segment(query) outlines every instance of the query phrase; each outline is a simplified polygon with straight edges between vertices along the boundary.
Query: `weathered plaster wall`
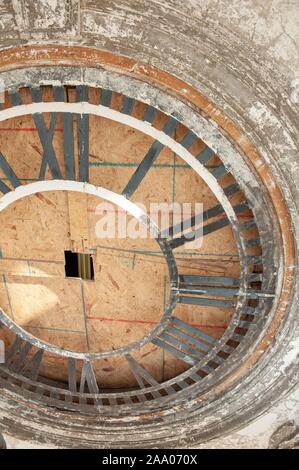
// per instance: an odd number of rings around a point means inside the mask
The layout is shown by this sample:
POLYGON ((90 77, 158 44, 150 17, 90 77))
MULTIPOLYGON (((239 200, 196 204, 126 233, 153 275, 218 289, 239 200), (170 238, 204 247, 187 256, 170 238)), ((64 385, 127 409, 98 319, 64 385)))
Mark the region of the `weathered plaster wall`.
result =
MULTIPOLYGON (((293 391, 283 400, 278 403, 267 412, 247 426, 223 438, 210 441, 206 444, 200 446, 200 448, 265 448, 272 447, 272 435, 283 425, 292 421, 292 429, 299 426, 299 392, 298 388, 293 391)), ((288 427, 279 440, 274 442, 288 441, 292 439, 293 435, 288 427)), ((291 448, 296 444, 291 441, 291 448)))
MULTIPOLYGON (((219 448, 223 449, 228 448, 250 448, 254 449, 271 447, 280 448, 290 448, 299 447, 299 390, 297 389, 290 393, 288 397, 281 401, 275 406, 271 408, 268 412, 245 427, 222 438, 209 441, 196 447, 201 449, 208 448, 219 448), (278 440, 276 436, 278 433, 278 440)), ((13 449, 32 448, 54 448, 54 446, 49 445, 42 445, 32 441, 23 441, 4 434, 4 438, 6 443, 7 448, 13 449)))
MULTIPOLYGON (((185 31, 189 36, 191 28, 194 35, 194 48, 201 31, 202 23, 211 25, 212 30, 223 24, 231 33, 242 39, 247 40, 252 47, 252 54, 255 46, 261 54, 267 54, 269 59, 275 61, 275 65, 279 67, 282 73, 288 75, 290 79, 299 77, 299 58, 298 43, 299 39, 298 16, 298 0, 189 0, 183 3, 176 0, 163 1, 159 0, 124 0, 120 2, 116 0, 39 0, 34 2, 29 0, 15 0, 7 1, 1 0, 0 5, 0 28, 1 48, 31 41, 53 39, 68 41, 76 43, 95 44, 108 48, 113 43, 114 50, 117 43, 120 52, 129 52, 133 45, 139 41, 142 56, 149 49, 148 62, 154 62, 155 50, 162 48, 171 50, 173 46, 172 37, 168 34, 176 22, 176 16, 181 19, 177 34, 183 36, 185 31), (143 17, 147 17, 147 28, 139 28, 143 17)), ((190 54, 189 61, 196 61, 196 55, 190 54)), ((169 69, 172 61, 164 65, 169 69)))
MULTIPOLYGON (((299 72, 299 0, 189 0, 185 2, 178 0, 159 1, 155 0, 67 0, 63 1, 49 0, 20 0, 4 1, 0 3, 0 48, 9 48, 13 46, 46 42, 85 45, 109 50, 131 56, 165 69, 199 89, 226 112, 253 139, 266 160, 271 157, 278 178, 282 175, 290 184, 288 199, 295 217, 299 191, 299 159, 295 143, 298 139, 298 132, 299 72)), ((225 437, 206 443, 201 447, 267 447, 272 434, 279 426, 290 420, 298 423, 299 391, 294 389, 291 393, 278 402, 265 414, 247 426, 225 437)), ((26 443, 7 438, 8 447, 34 446, 34 443, 26 443)))
MULTIPOLYGON (((15 0, 7 1, 1 0, 0 5, 0 27, 1 47, 7 47, 29 41, 52 39, 54 37, 60 40, 62 33, 65 40, 81 43, 95 43, 107 47, 115 40, 122 51, 129 51, 135 41, 139 41, 144 53, 147 46, 153 49, 147 60, 153 61, 156 50, 161 39, 166 39, 163 47, 171 49, 173 40, 168 34, 172 25, 168 20, 174 20, 179 14, 186 29, 192 28, 196 22, 200 34, 200 23, 210 23, 212 28, 223 24, 235 35, 248 41, 262 53, 268 55, 280 68, 282 72, 290 77, 298 78, 299 68, 299 60, 298 43, 299 39, 298 22, 298 0, 189 0, 183 3, 176 0, 163 1, 159 0, 124 0, 120 2, 116 0, 65 0, 61 2, 54 0, 39 0, 34 2, 29 0, 15 0), (148 19, 148 28, 139 28, 140 22, 145 15, 148 19)), ((196 46, 196 35, 194 35, 194 46, 196 46)), ((190 55, 191 61, 196 59, 190 55)))

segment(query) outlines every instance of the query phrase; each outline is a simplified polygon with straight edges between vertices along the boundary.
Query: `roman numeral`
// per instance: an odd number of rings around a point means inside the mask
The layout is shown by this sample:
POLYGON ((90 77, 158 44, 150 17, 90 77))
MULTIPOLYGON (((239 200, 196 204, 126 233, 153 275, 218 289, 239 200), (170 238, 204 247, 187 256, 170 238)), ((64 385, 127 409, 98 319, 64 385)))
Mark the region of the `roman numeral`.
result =
MULTIPOLYGON (((78 148, 79 170, 79 181, 88 182, 89 180, 89 114, 78 114, 77 117, 78 139, 78 148)), ((79 102, 88 101, 88 87, 79 85, 76 89, 77 91, 77 101, 79 102)))
MULTIPOLYGON (((233 299, 239 295, 239 289, 240 283, 239 279, 235 278, 215 276, 179 275, 179 302, 186 304, 202 305, 210 307, 230 308, 235 306, 235 302, 233 299), (214 297, 226 297, 231 300, 221 299, 216 299, 214 297), (200 296, 210 296, 214 298, 204 297, 200 296)), ((246 295, 247 299, 273 298, 274 294, 248 288, 246 291, 246 295)), ((247 282, 261 282, 263 277, 262 273, 250 273, 246 276, 247 282)), ((244 313, 252 313, 255 309, 247 306, 248 307, 244 307, 244 313)))
MULTIPOLYGON (((122 193, 125 197, 130 198, 136 190, 160 153, 164 147, 162 143, 155 141, 151 146, 144 158, 132 176, 124 189, 122 193)), ((177 121, 171 117, 162 130, 166 135, 172 135, 177 125, 177 121)))
MULTIPOLYGON (((216 216, 225 213, 221 204, 218 204, 208 209, 202 213, 201 217, 197 216, 192 216, 189 220, 185 221, 188 227, 194 227, 196 220, 200 220, 200 218, 204 222, 216 216)), ((173 236, 181 233, 182 228, 182 224, 179 223, 167 229, 169 236, 173 236)), ((225 194, 230 196, 238 192, 239 188, 237 184, 234 184, 224 189, 225 194)), ((236 204, 236 210, 244 210, 248 208, 246 205, 246 208, 243 202, 239 208, 236 204)), ((224 218, 229 224, 229 222, 226 216, 224 218)), ((166 234, 166 229, 165 232, 166 234)))
MULTIPOLYGON (((73 122, 73 118, 71 113, 62 113, 63 137, 64 158, 65 170, 65 176, 67 180, 76 180, 75 171, 75 164, 74 141, 73 122)), ((64 87, 53 87, 54 100, 60 102, 64 102, 64 87)))
MULTIPOLYGON (((22 184, 10 166, 1 152, 0 153, 0 167, 14 188, 16 188, 22 184)), ((0 181, 0 190, 4 195, 12 190, 2 181, 0 181)))
MULTIPOLYGON (((131 355, 128 354, 125 356, 136 379, 140 388, 142 389, 148 386, 148 385, 152 386, 156 386, 159 385, 157 381, 149 374, 149 372, 144 369, 131 355)), ((160 398, 162 396, 156 391, 150 393, 156 398, 160 398)))
POLYGON ((62 113, 63 129, 63 138, 64 152, 65 172, 65 176, 67 180, 76 180, 75 171, 75 167, 74 144, 73 123, 72 114, 70 113, 62 113))
POLYGON ((44 181, 47 167, 49 168, 54 179, 62 179, 62 175, 61 172, 52 143, 56 124, 57 117, 57 113, 51 113, 50 124, 49 129, 46 127, 43 115, 39 113, 34 113, 32 116, 36 126, 43 149, 43 156, 40 169, 39 179, 44 181))
POLYGON ((95 394, 99 393, 99 390, 95 374, 91 362, 87 361, 84 361, 82 367, 80 382, 79 390, 77 390, 76 373, 76 359, 72 358, 69 358, 68 363, 68 377, 69 391, 74 392, 85 393, 87 387, 87 393, 91 393, 95 394))
MULTIPOLYGON (((147 387, 147 385, 155 387, 160 384, 153 378, 149 372, 142 367, 130 354, 126 354, 125 356, 136 379, 141 389, 147 387)), ((164 386, 162 387, 169 395, 177 392, 171 385, 169 386, 164 386)), ((160 398, 161 394, 157 391, 149 391, 155 398, 160 398)))
POLYGON ((37 379, 41 363, 43 358, 44 350, 40 349, 31 357, 27 356, 33 347, 30 343, 23 340, 17 337, 9 350, 6 357, 6 366, 10 369, 17 373, 21 374, 33 380, 37 379))
POLYGON ((229 308, 233 307, 236 304, 233 298, 237 296, 239 291, 239 280, 234 278, 229 278, 216 276, 179 275, 179 302, 185 304, 203 305, 208 307, 229 308), (232 300, 210 298, 201 296, 223 297, 227 297, 232 300))
POLYGON ((142 366, 130 355, 128 354, 125 356, 136 379, 141 389, 148 385, 146 384, 154 386, 158 385, 158 383, 142 366))
MULTIPOLYGON (((54 179, 63 179, 62 172, 53 147, 53 140, 57 119, 57 113, 53 111, 50 115, 50 123, 47 129, 44 117, 41 113, 33 113, 32 117, 35 123, 43 150, 43 155, 39 175, 39 180, 44 180, 48 167, 54 179)), ((77 114, 77 124, 78 136, 77 140, 78 150, 78 180, 86 182, 89 180, 89 116, 86 114, 77 114)), ((63 133, 63 143, 65 170, 65 178, 69 180, 75 180, 75 158, 74 141, 73 118, 72 113, 62 113, 63 133)), ((0 167, 14 188, 22 184, 14 172, 6 160, 2 153, 0 153, 0 167)), ((85 86, 77 86, 77 102, 88 101, 88 88, 85 86)), ((64 87, 53 87, 54 100, 64 102, 64 87)), ((31 88, 32 102, 42 102, 42 91, 38 88, 31 88)), ((21 99, 20 94, 16 92, 11 92, 10 97, 12 104, 16 106, 21 104, 21 99)), ((0 181, 0 191, 5 194, 11 190, 3 181, 0 181)))
MULTIPOLYGON (((49 129, 47 129, 43 115, 40 113, 33 113, 32 116, 39 135, 40 141, 43 148, 43 155, 40 170, 39 179, 44 181, 47 168, 48 166, 54 179, 62 179, 62 175, 61 172, 52 143, 56 124, 57 117, 57 113, 53 112, 50 115, 50 124, 49 129)), ((40 88, 32 88, 31 90, 32 102, 42 102, 42 93, 40 88)))
POLYGON ((195 365, 208 353, 215 343, 215 339, 198 329, 182 321, 177 318, 173 317, 169 326, 162 334, 152 340, 153 343, 174 355, 185 362, 191 365, 195 365))
MULTIPOLYGON (((201 236, 205 236, 216 231, 217 231, 230 224, 230 221, 225 214, 221 219, 208 223, 198 229, 188 232, 169 241, 171 248, 174 249, 194 240, 201 236)), ((162 232, 162 236, 164 235, 172 237, 175 235, 182 233, 182 226, 194 227, 197 221, 205 222, 218 215, 223 214, 224 210, 220 203, 207 210, 202 213, 202 214, 194 216, 182 223, 179 223, 162 232)), ((248 210, 248 206, 246 202, 242 202, 232 207, 237 215, 248 210)), ((226 188, 226 192, 230 194, 237 192, 239 189, 238 185, 234 184, 226 188)))
MULTIPOLYGON (((79 177, 79 181, 88 182, 89 180, 89 115, 85 114, 77 114, 77 131, 78 157, 79 177)), ((75 180, 75 157, 74 142, 73 117, 71 113, 62 113, 63 129, 64 160, 65 166, 65 173, 66 179, 75 180)), ((77 98, 77 102, 88 102, 88 87, 80 85, 76 87, 77 98)), ((54 97, 55 101, 64 101, 64 91, 63 87, 54 87, 54 97)))

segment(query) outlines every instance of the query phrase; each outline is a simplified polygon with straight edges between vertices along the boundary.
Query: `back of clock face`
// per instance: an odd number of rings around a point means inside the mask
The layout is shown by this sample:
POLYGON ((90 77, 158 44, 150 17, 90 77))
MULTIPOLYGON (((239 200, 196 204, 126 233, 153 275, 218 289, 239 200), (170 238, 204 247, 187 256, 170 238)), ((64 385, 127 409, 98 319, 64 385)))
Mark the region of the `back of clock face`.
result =
POLYGON ((13 85, 6 91, 0 114, 0 198, 1 251, 0 303, 1 337, 5 345, 5 361, 0 370, 1 383, 30 402, 62 413, 75 412, 77 416, 99 415, 108 420, 154 420, 153 416, 171 416, 201 403, 247 360, 272 317, 274 302, 282 287, 277 275, 282 248, 275 210, 255 171, 240 158, 235 149, 202 114, 183 103, 176 107, 166 92, 150 92, 146 84, 123 77, 117 80, 112 73, 108 77, 76 83, 54 68, 48 68, 47 81, 37 80, 33 69, 26 72, 26 83, 15 76, 13 85))

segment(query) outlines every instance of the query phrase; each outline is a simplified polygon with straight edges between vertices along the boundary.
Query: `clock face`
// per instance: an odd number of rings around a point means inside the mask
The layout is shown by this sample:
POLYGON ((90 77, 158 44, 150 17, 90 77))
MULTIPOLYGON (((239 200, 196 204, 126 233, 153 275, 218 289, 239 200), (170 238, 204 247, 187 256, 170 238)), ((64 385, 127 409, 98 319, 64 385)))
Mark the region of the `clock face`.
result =
MULTIPOLYGON (((188 393, 203 393, 218 381, 222 372, 234 366, 237 357, 249 350, 252 340, 266 320, 275 296, 276 276, 275 242, 267 232, 268 251, 264 249, 265 234, 260 227, 260 219, 246 194, 246 187, 233 172, 227 159, 207 145, 198 133, 184 125, 177 116, 116 91, 84 85, 54 85, 17 88, 7 91, 0 113, 0 224, 2 228, 1 247, 0 319, 3 326, 0 332, 6 348, 5 363, 1 366, 0 375, 12 386, 21 388, 47 405, 91 413, 119 414, 142 410, 145 403, 157 410, 171 401, 185 400, 188 393)), ((264 222, 270 218, 266 208, 263 216, 264 222)))

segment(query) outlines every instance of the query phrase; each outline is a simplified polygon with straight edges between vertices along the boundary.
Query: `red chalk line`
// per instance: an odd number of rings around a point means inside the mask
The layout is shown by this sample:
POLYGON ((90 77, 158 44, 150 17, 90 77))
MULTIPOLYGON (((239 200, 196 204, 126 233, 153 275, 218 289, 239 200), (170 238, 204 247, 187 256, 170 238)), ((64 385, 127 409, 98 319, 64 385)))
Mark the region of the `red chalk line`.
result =
MULTIPOLYGON (((87 320, 93 320, 106 321, 123 323, 144 324, 156 324, 159 323, 154 321, 136 320, 120 319, 116 319, 105 317, 86 316, 87 320)), ((228 325, 208 325, 192 323, 193 326, 205 328, 215 328, 226 329, 228 325)))
MULTIPOLYGON (((20 131, 31 132, 35 132, 38 130, 35 128, 0 128, 0 131, 20 131)), ((55 129, 54 132, 62 132, 63 129, 57 128, 59 129, 55 129)))

